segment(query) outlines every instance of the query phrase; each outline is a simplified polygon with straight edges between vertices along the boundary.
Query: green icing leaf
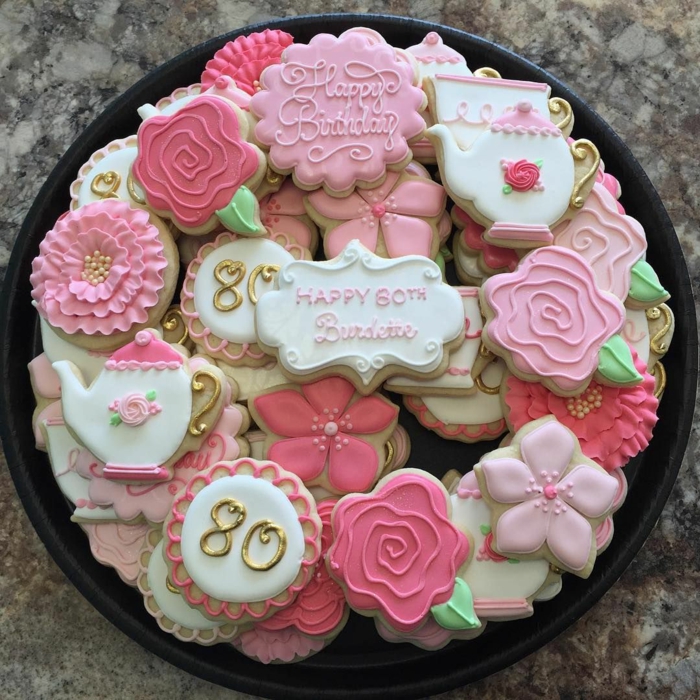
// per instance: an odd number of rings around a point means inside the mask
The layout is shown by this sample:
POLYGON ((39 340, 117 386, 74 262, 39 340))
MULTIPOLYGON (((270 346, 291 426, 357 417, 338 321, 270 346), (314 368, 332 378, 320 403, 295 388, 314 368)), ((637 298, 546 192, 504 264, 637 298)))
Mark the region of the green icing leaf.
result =
POLYGON ((622 337, 618 334, 610 338, 602 347, 599 354, 598 372, 605 378, 614 383, 620 385, 634 384, 642 381, 641 375, 636 371, 630 349, 622 337))
POLYGON ((539 159, 534 161, 535 165, 537 165, 537 167, 541 169, 543 165, 543 160, 541 159, 539 159))
POLYGON ((657 275, 649 263, 643 260, 639 260, 631 269, 631 280, 629 296, 636 301, 646 303, 660 303, 664 301, 669 297, 669 293, 661 285, 657 275))
POLYGON ((508 558, 507 563, 512 564, 519 564, 520 562, 520 560, 514 559, 509 559, 508 558))
POLYGON ((258 235, 264 233, 264 229, 259 226, 256 222, 258 215, 258 201, 254 194, 245 186, 241 186, 236 192, 229 204, 221 210, 217 210, 216 214, 223 224, 230 230, 237 233, 247 235, 258 235))
POLYGON ((145 394, 147 400, 152 401, 156 399, 156 392, 155 390, 151 390, 145 394))
POLYGON ((438 252, 435 261, 441 271, 443 281, 446 282, 446 267, 445 260, 441 252, 438 252))
POLYGON ((480 524, 480 529, 481 533, 485 536, 489 534, 491 532, 491 528, 490 526, 486 524, 482 524, 481 526, 480 524))
POLYGON ((110 425, 115 426, 121 425, 122 421, 120 417, 119 417, 118 413, 113 413, 110 419, 110 425))
POLYGON ((455 585, 452 596, 446 603, 433 606, 431 611, 435 619, 441 627, 450 630, 476 629, 482 626, 474 610, 473 597, 469 585, 462 579, 458 577, 455 581, 455 585))

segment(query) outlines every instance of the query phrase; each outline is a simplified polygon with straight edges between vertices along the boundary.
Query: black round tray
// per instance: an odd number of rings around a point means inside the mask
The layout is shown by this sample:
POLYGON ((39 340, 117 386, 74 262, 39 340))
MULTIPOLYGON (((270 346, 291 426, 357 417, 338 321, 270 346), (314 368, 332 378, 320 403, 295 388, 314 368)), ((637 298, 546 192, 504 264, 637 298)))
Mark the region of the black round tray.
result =
MULTIPOLYGON (((686 265, 674 229, 654 188, 634 157, 609 126, 567 87, 541 68, 486 40, 453 29, 421 21, 384 16, 349 14, 299 17, 246 27, 194 47, 157 68, 113 102, 60 160, 30 208, 12 253, 0 303, 2 397, 0 427, 9 467, 19 495, 36 530, 57 563, 82 594, 113 624, 149 650, 171 663, 209 681, 254 694, 283 698, 323 698, 352 695, 358 698, 405 698, 425 696, 464 685, 504 668, 546 644, 592 607, 623 573, 650 534, 675 481, 691 428, 697 380, 697 331, 692 293, 686 265), (30 304, 30 264, 45 233, 69 206, 69 187, 83 162, 109 141, 135 133, 140 122, 136 108, 199 80, 206 61, 228 40, 268 26, 287 30, 303 43, 319 32, 339 33, 354 26, 367 26, 380 31, 390 44, 403 47, 419 43, 428 31, 439 31, 445 43, 463 53, 470 67, 493 66, 507 78, 550 83, 553 95, 568 99, 576 116, 574 135, 590 138, 599 148, 607 170, 621 181, 625 209, 645 226, 649 244, 648 256, 672 297, 670 304, 676 316, 675 339, 664 361, 668 381, 654 437, 648 449, 625 469, 630 486, 626 505, 615 515, 615 537, 609 549, 600 557, 589 580, 566 575, 562 593, 549 602, 536 604, 533 618, 488 626, 486 632, 474 642, 454 642, 441 651, 429 653, 407 644, 390 645, 378 638, 371 620, 353 614, 347 627, 328 649, 301 664, 264 667, 236 653, 228 644, 210 648, 184 643, 161 631, 145 610, 140 596, 121 582, 113 570, 96 563, 79 528, 69 520, 70 511, 51 477, 47 456, 35 450, 31 421, 34 404, 26 366, 40 346, 36 315, 30 304)), ((413 448, 408 466, 428 469, 438 475, 453 467, 466 472, 493 443, 470 445, 442 440, 422 427, 404 410, 400 419, 411 435, 413 448)))

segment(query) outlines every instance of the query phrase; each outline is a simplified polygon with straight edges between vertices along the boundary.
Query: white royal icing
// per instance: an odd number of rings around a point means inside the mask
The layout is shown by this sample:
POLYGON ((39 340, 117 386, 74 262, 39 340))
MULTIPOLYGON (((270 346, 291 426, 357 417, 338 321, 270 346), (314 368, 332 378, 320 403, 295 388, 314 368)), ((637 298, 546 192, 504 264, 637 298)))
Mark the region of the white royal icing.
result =
POLYGON ((327 262, 294 261, 282 268, 277 278, 277 289, 260 298, 256 311, 256 327, 260 341, 267 346, 279 349, 279 362, 289 372, 302 375, 333 366, 348 366, 358 375, 365 386, 370 385, 377 372, 387 366, 406 367, 420 373, 430 373, 440 366, 444 355, 443 345, 460 337, 464 328, 464 314, 461 297, 455 289, 443 283, 440 268, 433 262, 421 256, 412 255, 390 260, 378 257, 353 239, 338 257, 327 262), (355 336, 342 338, 343 333, 355 336))
MULTIPOLYGON (((92 191, 91 186, 96 177, 107 172, 116 172, 120 178, 120 183, 115 192, 119 199, 129 202, 133 202, 128 190, 127 183, 132 164, 136 158, 138 150, 135 146, 123 148, 112 152, 103 158, 88 172, 79 188, 77 206, 80 207, 93 202, 99 201, 101 197, 92 191)), ((134 182, 134 188, 137 195, 143 199, 143 192, 139 185, 134 182)))
POLYGON ((469 254, 463 249, 461 245, 454 245, 453 252, 455 259, 455 264, 461 269, 463 273, 475 280, 482 281, 485 277, 485 273, 478 267, 478 256, 469 254))
MULTIPOLYGON (((220 478, 203 488, 189 505, 182 528, 182 550, 183 562, 189 574, 197 586, 208 595, 223 601, 239 603, 263 601, 274 597, 291 585, 299 573, 305 549, 304 533, 293 505, 281 490, 266 480, 246 475, 235 475, 220 478), (266 571, 256 571, 245 565, 242 556, 242 544, 249 529, 260 520, 271 520, 283 529, 287 538, 286 551, 274 567, 266 571), (202 551, 201 536, 215 525, 211 517, 212 507, 225 498, 233 498, 244 505, 247 511, 245 521, 231 532, 233 544, 229 553, 223 556, 211 556, 202 551)), ((257 534, 252 537, 249 551, 251 559, 256 562, 268 562, 276 551, 279 541, 275 533, 271 531, 269 544, 263 546, 257 534)), ((209 538, 211 548, 224 548, 224 534, 216 533, 209 538)), ((232 522, 234 518, 225 507, 218 510, 222 522, 232 522)))
POLYGON ((423 39, 422 43, 409 47, 406 51, 415 57, 421 81, 427 77, 431 77, 439 73, 454 75, 471 76, 472 72, 468 67, 465 59, 457 51, 445 46, 441 37, 432 31, 423 39))

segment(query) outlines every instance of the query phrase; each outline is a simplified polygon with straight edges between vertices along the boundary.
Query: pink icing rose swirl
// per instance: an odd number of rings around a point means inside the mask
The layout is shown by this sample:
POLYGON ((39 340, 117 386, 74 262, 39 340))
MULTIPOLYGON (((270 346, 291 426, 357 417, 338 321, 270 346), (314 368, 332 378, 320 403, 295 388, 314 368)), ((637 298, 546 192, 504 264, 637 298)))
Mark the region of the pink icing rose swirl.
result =
POLYGON ((38 312, 52 325, 71 335, 80 331, 89 335, 109 335, 130 330, 135 325, 145 323, 149 318, 149 310, 158 304, 164 281, 163 271, 167 264, 159 229, 149 221, 149 214, 144 210, 132 208, 125 202, 114 199, 104 199, 84 206, 61 217, 40 244, 40 253, 32 263, 32 297, 37 304, 38 312))
POLYGON ((238 189, 256 173, 259 164, 256 150, 242 138, 237 114, 234 107, 226 101, 212 96, 200 96, 172 115, 150 117, 143 122, 138 131, 138 155, 132 167, 133 175, 142 187, 150 206, 159 211, 171 212, 176 222, 189 229, 204 226, 214 216, 215 212, 227 206, 238 189))
POLYGON ((120 421, 129 426, 138 426, 142 424, 151 416, 160 412, 161 408, 157 403, 150 401, 143 393, 134 392, 125 395, 122 399, 114 401, 109 407, 110 410, 115 411, 120 421))
POLYGON ((373 493, 346 496, 338 504, 333 514, 333 528, 336 539, 327 556, 330 572, 345 588, 348 604, 357 610, 379 612, 389 625, 402 632, 411 632, 419 627, 432 606, 447 602, 452 594, 457 571, 467 558, 470 548, 466 536, 450 522, 446 494, 443 487, 431 478, 415 473, 396 474, 373 493))
POLYGON ((505 172, 504 179, 507 185, 511 186, 513 190, 524 192, 533 188, 538 182, 540 175, 539 167, 534 163, 523 159, 513 162, 508 162, 505 166, 505 172))
POLYGON ((565 248, 551 246, 531 252, 521 263, 515 272, 496 275, 484 282, 483 299, 493 314, 482 331, 496 354, 509 356, 515 369, 526 374, 545 378, 565 393, 583 388, 598 367, 600 349, 611 337, 622 329, 625 319, 624 308, 619 300, 597 288, 593 271, 588 263, 578 254, 565 248))

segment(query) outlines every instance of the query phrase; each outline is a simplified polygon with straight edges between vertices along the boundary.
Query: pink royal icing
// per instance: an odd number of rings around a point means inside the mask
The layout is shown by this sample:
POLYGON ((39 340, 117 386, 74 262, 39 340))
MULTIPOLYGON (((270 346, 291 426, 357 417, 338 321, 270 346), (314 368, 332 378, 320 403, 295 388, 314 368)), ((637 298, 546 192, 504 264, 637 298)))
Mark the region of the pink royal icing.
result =
POLYGON ((91 551, 96 560, 104 565, 113 567, 125 583, 135 586, 139 571, 138 555, 146 541, 149 530, 149 524, 132 524, 116 522, 81 524, 89 539, 91 551))
POLYGON ((365 491, 373 485, 380 467, 380 455, 374 447, 359 436, 375 434, 387 429, 397 418, 399 408, 377 395, 358 397, 353 384, 341 377, 331 377, 301 386, 302 393, 291 389, 275 391, 253 398, 253 405, 269 431, 284 438, 273 443, 267 450, 267 457, 298 476, 305 482, 311 482, 327 470, 329 483, 340 492, 365 491))
POLYGON ((343 584, 348 602, 355 610, 378 611, 391 626, 402 632, 411 632, 419 628, 432 606, 447 602, 452 595, 456 573, 469 556, 468 538, 449 521, 446 493, 439 483, 416 472, 402 473, 398 472, 373 493, 345 496, 337 505, 332 517, 335 540, 327 556, 331 575, 343 584))
POLYGON ((463 210, 456 205, 451 212, 453 216, 463 228, 462 241, 469 250, 477 251, 481 253, 484 263, 492 270, 498 270, 504 268, 512 272, 517 266, 519 259, 515 251, 509 248, 493 245, 484 240, 483 235, 485 228, 477 223, 463 210))
POLYGON ((609 471, 623 466, 633 457, 647 447, 657 420, 658 399, 654 395, 655 380, 648 372, 645 365, 632 350, 636 370, 643 376, 642 384, 631 387, 612 387, 593 383, 578 397, 559 397, 537 382, 526 382, 514 376, 507 377, 504 401, 509 410, 508 419, 516 432, 528 422, 551 414, 574 433, 578 439, 583 453, 609 471))
POLYGON ((46 354, 42 352, 28 364, 32 385, 38 395, 44 398, 60 399, 61 391, 60 380, 58 376, 46 354))
POLYGON ((585 384, 597 368, 601 346, 623 328, 626 313, 619 299, 599 291, 596 285, 593 271, 585 260, 575 252, 559 247, 546 247, 534 251, 523 260, 515 272, 496 275, 485 282, 483 287, 484 299, 495 315, 486 324, 483 331, 492 343, 510 354, 514 366, 521 372, 547 378, 564 392, 574 391, 585 384))
POLYGON ((258 156, 254 148, 241 138, 238 116, 233 106, 226 101, 213 96, 202 95, 194 99, 172 115, 150 117, 143 122, 138 131, 138 155, 132 167, 133 174, 145 192, 149 205, 157 210, 171 212, 176 223, 188 228, 205 226, 217 211, 226 207, 238 189, 255 174, 259 166, 258 156))
POLYGON ((402 163, 411 156, 407 141, 420 135, 426 125, 419 112, 425 100, 422 90, 414 85, 414 69, 409 63, 398 59, 394 49, 385 43, 371 43, 361 35, 348 33, 338 38, 328 34, 317 34, 309 44, 293 44, 285 50, 281 64, 270 66, 262 77, 263 89, 252 97, 251 110, 260 120, 255 128, 256 139, 270 147, 270 160, 273 167, 283 172, 294 171, 295 178, 306 188, 325 184, 332 191, 343 192, 353 187, 357 181, 372 182, 383 176, 387 165, 402 163))
POLYGON ((440 35, 435 32, 429 32, 425 37, 420 44, 408 47, 407 51, 420 63, 436 63, 441 65, 450 64, 466 64, 465 58, 455 50, 445 45, 440 35))
POLYGON ((116 399, 109 405, 108 409, 114 413, 112 419, 114 424, 122 423, 129 426, 139 426, 146 422, 148 418, 162 411, 162 407, 154 401, 150 400, 147 396, 140 392, 132 392, 125 395, 121 399, 116 399))
POLYGON ((272 232, 279 232, 289 235, 300 245, 306 248, 310 248, 314 240, 314 235, 307 222, 299 217, 306 217, 306 210, 304 206, 304 197, 307 193, 296 187, 291 179, 286 179, 279 191, 263 197, 259 203, 261 212, 260 214, 263 225, 272 232))
POLYGON ((168 369, 178 369, 183 365, 184 361, 183 355, 166 342, 157 337, 148 329, 137 333, 134 340, 113 353, 105 364, 105 369, 118 371, 133 370, 168 369))
POLYGON ((252 629, 244 631, 234 639, 233 643, 236 648, 247 656, 255 659, 264 664, 275 662, 287 663, 303 659, 322 649, 326 643, 323 638, 311 638, 297 631, 293 626, 280 630, 269 630, 257 625, 252 629))
POLYGON ((595 543, 591 521, 602 517, 611 510, 618 488, 618 480, 587 464, 576 464, 575 457, 576 440, 569 431, 553 419, 531 431, 519 442, 522 460, 511 457, 493 457, 482 461, 478 466, 484 477, 487 493, 494 501, 510 506, 498 517, 495 528, 495 539, 499 551, 515 554, 531 554, 537 551, 546 543, 553 556, 572 571, 582 571, 588 564, 591 550, 595 543))
POLYGON ((163 271, 167 264, 158 228, 152 224, 146 211, 130 207, 127 202, 108 198, 84 206, 61 217, 40 244, 40 254, 32 261, 32 297, 37 303, 38 312, 52 325, 70 334, 80 331, 89 335, 124 332, 148 320, 149 310, 159 302, 159 294, 164 285, 163 271))
POLYGON ((522 159, 517 161, 503 160, 502 165, 504 172, 504 182, 513 190, 523 192, 531 190, 540 190, 545 189, 541 186, 540 179, 540 169, 537 164, 525 159, 522 159))
POLYGON ((430 650, 438 650, 444 647, 452 640, 471 639, 483 632, 486 623, 482 621, 481 627, 476 630, 472 629, 466 630, 449 630, 439 625, 432 615, 429 615, 422 626, 408 635, 399 632, 391 628, 378 618, 375 619, 375 626, 378 633, 384 640, 393 643, 411 643, 423 649, 430 650))
POLYGON ((328 257, 335 257, 340 254, 350 240, 357 239, 372 252, 376 251, 380 232, 390 258, 413 254, 430 257, 433 245, 434 228, 424 219, 438 217, 444 211, 446 196, 443 186, 424 178, 400 178, 400 173, 390 172, 381 186, 371 189, 358 188, 345 198, 332 197, 322 190, 317 190, 308 196, 309 204, 322 216, 340 223, 327 230, 324 239, 324 247, 328 257))

